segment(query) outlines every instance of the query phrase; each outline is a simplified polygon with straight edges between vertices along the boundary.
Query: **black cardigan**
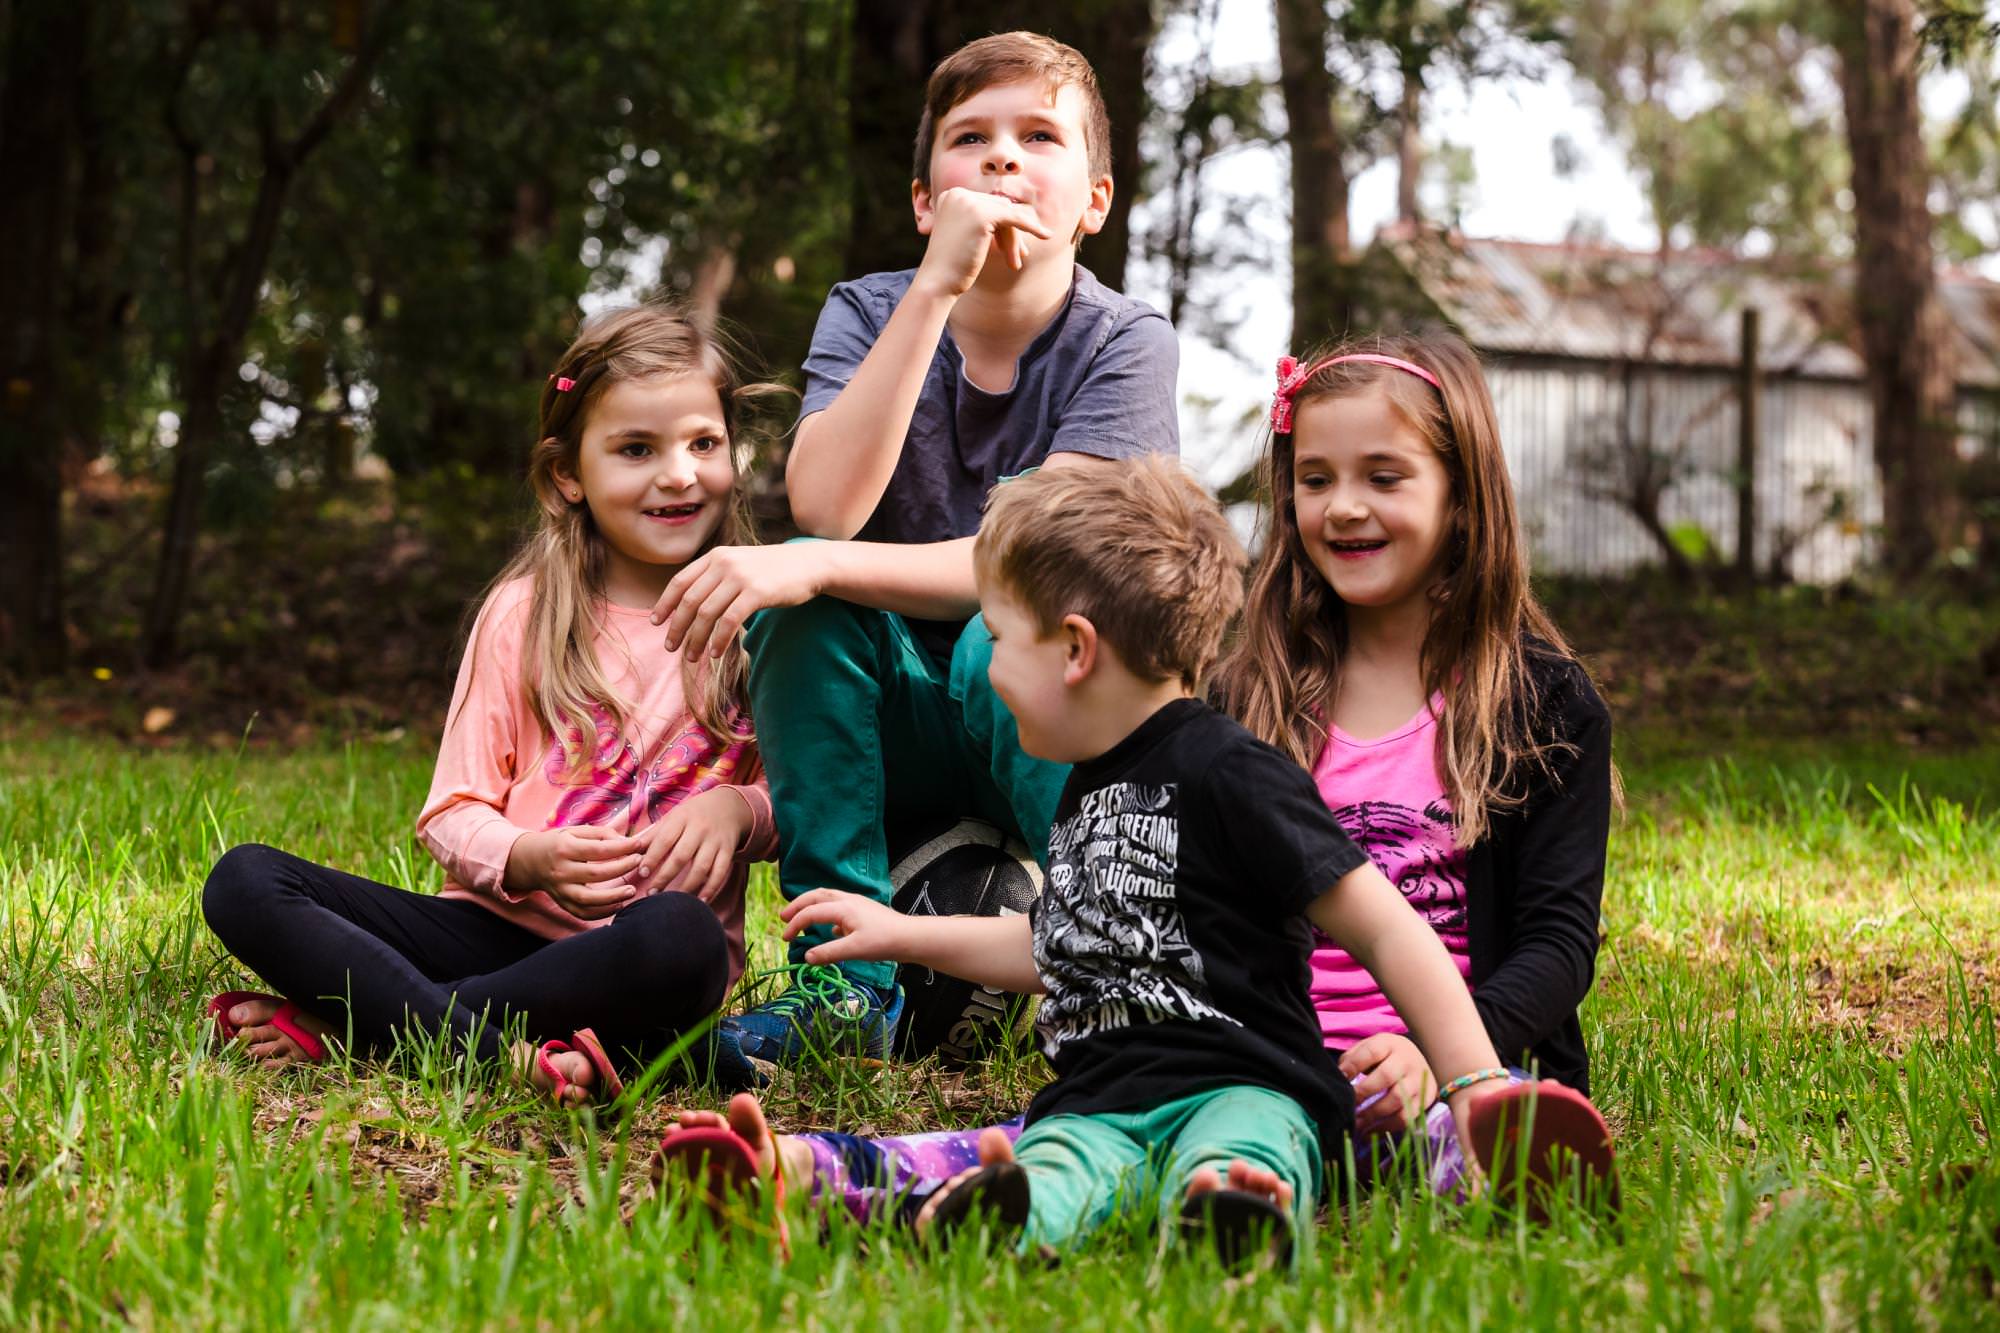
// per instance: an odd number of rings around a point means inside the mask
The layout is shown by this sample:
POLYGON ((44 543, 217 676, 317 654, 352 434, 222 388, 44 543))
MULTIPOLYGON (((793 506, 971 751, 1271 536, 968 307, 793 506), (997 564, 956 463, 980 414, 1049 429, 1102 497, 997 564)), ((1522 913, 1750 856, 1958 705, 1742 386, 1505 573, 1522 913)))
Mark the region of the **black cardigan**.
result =
POLYGON ((1593 983, 1612 797, 1611 724, 1608 710, 1579 664, 1533 641, 1526 655, 1538 694, 1531 730, 1538 744, 1564 746, 1549 753, 1545 769, 1531 764, 1525 803, 1492 815, 1487 836, 1469 850, 1465 870, 1473 999, 1499 1056, 1589 1094, 1589 1066, 1577 1010, 1593 983))

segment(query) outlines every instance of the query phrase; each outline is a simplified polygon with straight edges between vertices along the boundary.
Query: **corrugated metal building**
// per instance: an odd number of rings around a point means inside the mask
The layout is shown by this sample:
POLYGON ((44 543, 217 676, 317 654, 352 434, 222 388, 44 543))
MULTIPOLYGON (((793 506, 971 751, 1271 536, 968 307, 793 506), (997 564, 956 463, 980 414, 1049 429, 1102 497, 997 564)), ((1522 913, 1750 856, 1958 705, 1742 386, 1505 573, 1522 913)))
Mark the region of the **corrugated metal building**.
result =
MULTIPOLYGON (((1772 264, 1716 252, 1683 250, 1667 258, 1602 247, 1470 239, 1433 230, 1390 230, 1375 248, 1488 358, 1491 385, 1538 570, 1608 574, 1660 562, 1664 540, 1691 551, 1707 546, 1727 561, 1736 545, 1741 314, 1749 306, 1759 310, 1760 414, 1755 474, 1757 568, 1806 581, 1836 581, 1870 559, 1881 512, 1881 482, 1871 454, 1871 417, 1845 273, 1784 272, 1772 264)), ((2000 450, 2000 284, 1949 272, 1940 283, 1957 335, 1963 454, 2000 450)))

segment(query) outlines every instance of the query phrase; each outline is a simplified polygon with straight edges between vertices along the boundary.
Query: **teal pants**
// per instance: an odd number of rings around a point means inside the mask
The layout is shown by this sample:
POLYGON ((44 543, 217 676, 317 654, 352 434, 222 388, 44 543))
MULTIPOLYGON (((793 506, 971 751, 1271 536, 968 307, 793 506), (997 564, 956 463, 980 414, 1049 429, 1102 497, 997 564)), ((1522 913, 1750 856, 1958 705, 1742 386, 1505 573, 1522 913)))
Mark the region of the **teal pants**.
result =
POLYGON ((1205 1166, 1224 1176, 1232 1159, 1275 1171, 1293 1190, 1292 1217, 1298 1252, 1305 1249, 1323 1180, 1317 1130, 1302 1108, 1288 1096, 1260 1087, 1234 1086, 1198 1093, 1140 1112, 1052 1116, 1027 1126, 1013 1148, 1029 1177, 1032 1205, 1023 1245, 1049 1244, 1059 1249, 1077 1243, 1118 1215, 1153 1203, 1164 1226, 1178 1215, 1190 1178, 1205 1166))
MULTIPOLYGON (((750 660, 748 695, 780 840, 779 880, 787 900, 819 886, 847 890, 887 903, 891 897, 885 824, 899 818, 976 815, 1018 835, 1045 863, 1050 822, 1069 768, 1024 754, 1013 719, 987 680, 992 640, 981 618, 972 618, 955 645, 948 671, 941 671, 900 616, 823 596, 800 606, 768 609, 752 617, 745 634, 750 660)), ((895 967, 884 962, 843 965, 854 980, 885 987, 893 982, 895 967)), ((792 962, 831 934, 820 927, 803 933, 792 945, 792 962)))

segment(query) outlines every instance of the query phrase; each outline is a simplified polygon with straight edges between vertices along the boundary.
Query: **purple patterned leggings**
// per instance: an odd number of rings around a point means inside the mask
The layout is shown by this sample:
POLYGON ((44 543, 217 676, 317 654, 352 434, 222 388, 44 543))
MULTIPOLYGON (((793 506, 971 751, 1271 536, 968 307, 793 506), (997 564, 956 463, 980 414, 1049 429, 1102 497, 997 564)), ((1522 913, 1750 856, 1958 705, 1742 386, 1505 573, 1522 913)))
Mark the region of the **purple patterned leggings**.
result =
MULTIPOLYGON (((983 1129, 926 1132, 911 1136, 871 1138, 827 1132, 797 1135, 810 1149, 813 1160, 812 1199, 829 1205, 837 1199, 857 1221, 867 1222, 884 1205, 894 1205, 907 1216, 955 1174, 978 1164, 977 1143, 983 1129)), ((1428 1110, 1423 1128, 1428 1141, 1428 1170, 1432 1191, 1441 1196, 1457 1196, 1465 1167, 1449 1108, 1440 1103, 1428 1110)), ((1372 1183, 1376 1167, 1404 1136, 1386 1134, 1353 1141, 1358 1178, 1363 1189, 1372 1183)), ((1020 1135, 1024 1118, 1017 1117, 998 1126, 1011 1142, 1020 1135)), ((1529 1079, 1524 1070, 1512 1069, 1510 1082, 1519 1083, 1529 1079)))

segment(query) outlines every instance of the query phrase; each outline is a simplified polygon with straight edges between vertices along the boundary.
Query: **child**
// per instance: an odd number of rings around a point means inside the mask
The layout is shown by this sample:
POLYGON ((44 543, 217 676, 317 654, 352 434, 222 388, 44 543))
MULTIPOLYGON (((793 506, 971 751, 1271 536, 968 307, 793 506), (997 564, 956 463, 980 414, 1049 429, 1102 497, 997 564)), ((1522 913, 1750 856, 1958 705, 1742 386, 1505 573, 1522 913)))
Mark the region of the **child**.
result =
MULTIPOLYGON (((1307 992, 1308 919, 1363 958, 1411 1022, 1461 1117, 1505 1075, 1441 943, 1333 821, 1303 770, 1194 697, 1241 597, 1241 552, 1214 502, 1175 464, 1160 461, 1101 476, 1044 471, 995 490, 974 552, 984 617, 993 639, 990 674, 1030 753, 1071 765, 1050 835, 1047 887, 1026 918, 906 917, 861 896, 821 888, 784 909, 790 936, 816 924, 835 929, 809 959, 878 958, 913 963, 1012 991, 1047 991, 1041 1013, 1057 1078, 1036 1097, 1013 1149, 995 1132, 981 1145, 985 1167, 941 1196, 935 1221, 945 1224, 988 1202, 1026 1224, 1025 1244, 1070 1245, 1103 1224, 1121 1202, 1158 1190, 1167 1211, 1211 1226, 1225 1255, 1241 1254, 1250 1231, 1267 1228, 1280 1255, 1310 1216, 1353 1119, 1353 1094, 1325 1053, 1307 992)), ((680 1133, 661 1145, 670 1162, 700 1143, 680 1133)))
MULTIPOLYGON (((1541 1111, 1593 1145, 1584 1162, 1611 1184, 1608 1136, 1588 1103, 1589 1067, 1577 1011, 1594 978, 1608 824, 1615 797, 1609 715, 1585 672, 1531 591, 1509 475, 1490 396, 1474 354, 1455 336, 1392 337, 1281 365, 1267 477, 1273 499, 1272 529, 1250 591, 1243 642, 1221 676, 1231 709, 1250 730, 1310 768, 1323 798, 1444 940, 1495 1045, 1508 1062, 1567 1084, 1565 1092, 1543 1090, 1541 1111)), ((1327 1044, 1346 1051, 1342 1069, 1361 1077, 1358 1095, 1395 1088, 1388 1111, 1406 1114, 1423 1071, 1399 1016, 1353 960, 1322 940, 1314 965, 1314 994, 1327 1044)))
MULTIPOLYGON (((1282 366, 1265 477, 1273 508, 1239 643, 1220 672, 1219 698, 1263 740, 1286 750, 1312 773, 1322 801, 1446 943, 1494 1044, 1522 1081, 1531 1066, 1569 1086, 1541 1086, 1537 1124, 1561 1130, 1615 1199, 1608 1131, 1581 1103, 1590 1077, 1577 1011, 1592 982, 1610 810, 1615 802, 1608 712, 1530 590, 1512 491, 1488 393, 1473 353, 1452 336, 1384 338, 1282 366), (1493 736, 1498 753, 1462 756, 1452 747, 1493 736)), ((1361 1099, 1356 1154, 1366 1168, 1386 1134, 1422 1114, 1434 1081, 1381 989, 1332 941, 1316 938, 1312 991, 1322 1036, 1361 1099)), ((922 1199, 976 1160, 977 1132, 948 1131, 887 1140, 818 1133, 779 1138, 772 1164, 863 1218, 887 1197, 922 1199)), ((1433 1104, 1427 1120, 1435 1188, 1455 1193, 1464 1167, 1447 1108, 1433 1104)), ((761 1120, 742 1123, 759 1144, 761 1120)))
MULTIPOLYGON (((1101 228, 1112 197, 1107 120, 1092 69, 1074 49, 1019 31, 974 41, 942 62, 930 78, 918 137, 912 195, 918 232, 929 239, 919 268, 841 283, 830 294, 805 365, 806 395, 785 479, 795 521, 816 540, 760 549, 720 548, 672 581, 656 612, 670 644, 690 654, 724 651, 747 624, 749 686, 781 833, 780 880, 787 897, 824 885, 887 903, 891 896, 885 823, 930 814, 979 814, 1042 847, 1064 770, 1026 753, 987 683, 970 550, 984 498, 997 479, 1039 466, 1109 468, 1108 460, 1177 449, 1174 332, 1157 312, 1104 288, 1074 262, 1077 242, 1101 228)), ((832 967, 804 964, 818 930, 794 942, 792 989, 723 1025, 739 1082, 760 1080, 749 1061, 790 1065, 816 1040, 882 1056, 902 1005, 890 964, 849 958, 832 967)))
POLYGON ((743 965, 743 896, 749 862, 772 855, 776 839, 740 690, 740 658, 679 658, 661 646, 646 617, 670 577, 705 549, 747 539, 732 443, 743 400, 753 392, 714 339, 673 308, 649 304, 590 319, 546 383, 529 479, 541 511, 535 533, 495 582, 470 636, 417 835, 447 871, 441 895, 404 892, 254 844, 231 849, 212 870, 203 895, 204 917, 227 949, 280 993, 217 997, 218 1027, 267 1064, 321 1059, 329 1035, 379 1050, 408 1019, 422 1032, 446 1030, 485 1058, 501 1055, 499 1027, 518 1020, 544 1048, 518 1047, 512 1054, 562 1104, 618 1091, 611 1052, 642 1062, 716 1009, 743 965), (547 1038, 576 1031, 576 1046, 547 1038))

